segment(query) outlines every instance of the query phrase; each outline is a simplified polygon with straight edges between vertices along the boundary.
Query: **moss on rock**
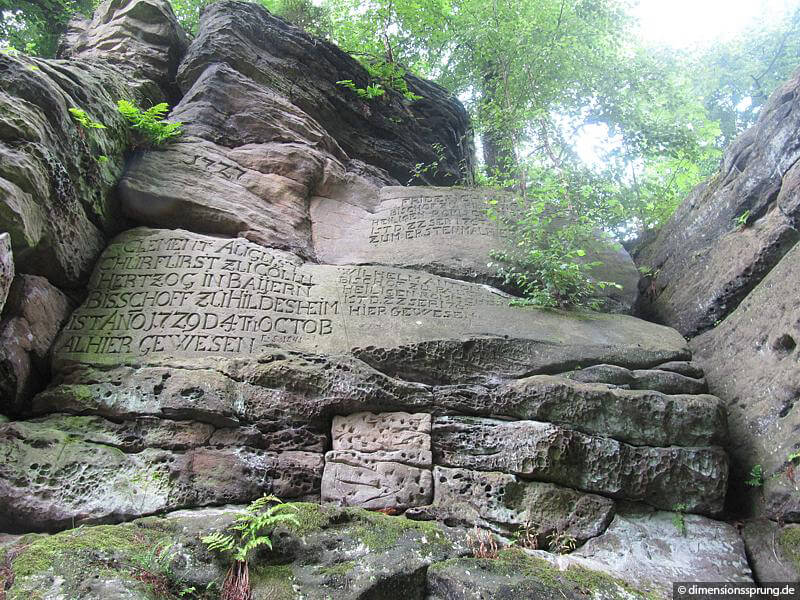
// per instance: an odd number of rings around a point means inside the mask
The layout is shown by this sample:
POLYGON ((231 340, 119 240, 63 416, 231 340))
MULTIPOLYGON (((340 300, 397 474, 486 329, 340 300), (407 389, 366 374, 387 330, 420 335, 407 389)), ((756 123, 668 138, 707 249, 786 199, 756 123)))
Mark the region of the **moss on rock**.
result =
POLYGON ((779 542, 785 556, 793 562, 796 570, 800 571, 800 525, 797 526, 791 525, 783 528, 780 533, 779 542))

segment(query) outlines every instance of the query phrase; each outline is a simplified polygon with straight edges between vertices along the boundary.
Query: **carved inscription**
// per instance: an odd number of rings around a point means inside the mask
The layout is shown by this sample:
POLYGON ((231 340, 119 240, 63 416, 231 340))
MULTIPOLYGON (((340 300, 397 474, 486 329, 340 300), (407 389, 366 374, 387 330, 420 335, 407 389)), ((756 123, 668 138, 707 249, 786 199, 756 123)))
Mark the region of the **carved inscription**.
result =
POLYGON ((468 319, 474 317, 476 309, 480 307, 506 305, 508 300, 487 293, 478 286, 426 274, 381 267, 340 267, 338 283, 346 315, 373 317, 429 317, 449 319, 468 319))
POLYGON ((375 245, 394 243, 421 238, 440 237, 498 236, 498 225, 487 217, 488 201, 492 199, 490 195, 478 195, 472 191, 459 194, 418 196, 396 199, 396 204, 386 211, 379 212, 372 220, 368 243, 375 245))
POLYGON ((189 161, 183 161, 185 165, 194 166, 196 165, 201 167, 207 172, 220 175, 229 180, 240 179, 247 171, 234 164, 227 163, 222 161, 216 161, 204 156, 196 155, 189 161))
POLYGON ((143 357, 155 352, 253 354, 269 343, 301 342, 306 338, 330 336, 334 332, 336 315, 340 313, 339 301, 314 295, 314 277, 300 265, 243 240, 195 239, 168 233, 130 239, 114 245, 100 260, 90 283, 90 291, 82 307, 74 313, 65 328, 60 351, 70 354, 132 354, 143 357))

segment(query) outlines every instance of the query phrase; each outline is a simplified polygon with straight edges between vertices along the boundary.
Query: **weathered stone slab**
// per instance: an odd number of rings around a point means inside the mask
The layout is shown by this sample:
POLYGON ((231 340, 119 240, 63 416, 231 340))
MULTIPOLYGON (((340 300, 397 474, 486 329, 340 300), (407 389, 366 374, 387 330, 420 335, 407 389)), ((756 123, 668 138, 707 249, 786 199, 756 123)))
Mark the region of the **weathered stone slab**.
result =
POLYGON ((339 504, 374 509, 392 508, 401 509, 430 504, 433 492, 433 483, 430 469, 424 469, 397 462, 388 462, 384 457, 352 451, 338 451, 334 450, 325 454, 325 465, 322 482, 322 500, 339 504))
MULTIPOLYGON (((310 207, 316 252, 321 261, 331 264, 381 264, 419 269, 459 279, 502 285, 495 268, 488 267, 490 250, 503 250, 509 241, 501 225, 487 217, 488 201, 498 202, 493 208, 500 211, 510 211, 518 208, 514 195, 491 189, 416 187, 383 187, 377 197, 349 198, 345 201, 333 198, 314 198, 310 207)), ((637 299, 639 274, 625 249, 604 248, 599 243, 596 248, 589 248, 587 260, 603 262, 591 272, 597 280, 616 282, 623 286, 622 290, 609 287, 603 290, 607 309, 614 312, 627 312, 637 299)))
POLYGON ((344 167, 325 153, 296 143, 248 144, 231 149, 197 138, 186 137, 156 153, 144 153, 134 157, 119 185, 121 201, 124 212, 135 222, 154 226, 182 228, 208 233, 243 237, 268 246, 289 250, 306 257, 312 257, 311 231, 307 210, 307 197, 313 190, 321 194, 331 180, 335 180, 344 173, 344 167))
POLYGON ((4 232, 0 234, 0 313, 2 311, 15 274, 10 234, 4 232))
POLYGON ((731 477, 732 489, 731 500, 743 511, 763 514, 775 520, 800 521, 800 484, 786 477, 789 455, 800 450, 800 403, 797 398, 800 387, 800 371, 798 365, 800 334, 800 298, 797 291, 800 280, 800 246, 793 249, 725 320, 712 330, 692 340, 697 362, 703 366, 711 391, 726 401, 732 438, 736 443, 731 445, 732 467, 731 477), (764 491, 743 485, 754 465, 761 465, 765 480, 764 491))
POLYGON ((673 596, 673 582, 681 581, 702 582, 752 583, 753 579, 741 537, 732 525, 696 515, 679 515, 669 512, 653 512, 633 508, 619 511, 604 534, 587 542, 584 546, 571 554, 557 556, 538 551, 533 554, 562 568, 581 567, 598 571, 620 578, 644 591, 654 592, 659 596, 670 600, 673 596), (679 528, 681 521, 685 529, 679 528))
POLYGON ((36 396, 32 409, 35 415, 57 412, 102 415, 114 420, 129 420, 144 416, 194 420, 225 428, 253 425, 274 440, 288 433, 287 444, 296 436, 314 443, 329 437, 331 420, 335 415, 364 411, 431 410, 433 395, 427 386, 390 378, 352 357, 312 355, 273 347, 256 357, 231 358, 215 357, 212 366, 178 367, 163 359, 164 366, 99 368, 82 365, 69 370, 48 389, 36 396))
POLYGON ((500 471, 621 499, 641 500, 660 508, 671 508, 677 504, 684 504, 688 512, 715 514, 722 510, 727 485, 728 459, 724 451, 717 447, 695 448, 676 448, 635 447, 604 437, 592 436, 551 424, 532 421, 503 421, 491 419, 464 417, 439 417, 434 420, 432 434, 433 464, 487 471, 500 471))
POLYGON ((431 415, 424 413, 412 414, 400 412, 396 413, 358 413, 346 416, 337 416, 333 418, 332 435, 332 450, 352 451, 373 456, 380 459, 429 469, 432 463, 430 448, 431 415))
MULTIPOLYGON (((668 395, 654 391, 621 389, 599 384, 583 383, 561 377, 538 375, 517 380, 494 387, 456 385, 435 387, 433 391, 436 408, 483 416, 504 416, 518 419, 550 422, 591 434, 607 436, 633 445, 654 446, 687 446, 724 445, 727 441, 727 423, 724 405, 719 398, 709 395, 668 395)), ((629 370, 607 365, 600 365, 571 373, 569 377, 577 377, 593 370, 592 379, 603 373, 631 375, 629 370)))
POLYGON ((13 531, 48 530, 86 523, 111 522, 186 506, 199 506, 232 502, 246 503, 266 493, 274 493, 283 499, 298 498, 318 498, 323 463, 321 454, 302 452, 277 453, 243 449, 194 448, 181 453, 149 448, 137 453, 126 453, 113 446, 77 440, 70 434, 52 427, 47 423, 19 421, 0 424, 0 530, 13 531))
POLYGON ((613 517, 614 501, 600 496, 581 492, 549 483, 526 481, 505 473, 476 471, 435 466, 433 471, 434 497, 432 506, 409 510, 414 518, 430 518, 453 525, 464 524, 493 530, 507 536, 523 530, 536 539, 539 548, 547 548, 554 531, 572 536, 578 544, 603 533, 613 517))
POLYGON ((174 365, 189 359, 194 367, 202 357, 256 356, 276 344, 289 349, 325 354, 352 353, 380 369, 388 361, 408 379, 439 380, 512 376, 517 369, 530 373, 576 363, 617 362, 641 367, 687 356, 685 341, 673 330, 622 315, 582 314, 508 306, 506 296, 490 288, 402 269, 363 266, 345 267, 305 264, 296 256, 264 248, 245 240, 216 238, 180 231, 139 229, 120 234, 103 254, 91 278, 87 299, 64 327, 54 355, 57 369, 76 362, 98 365, 140 364, 167 359, 174 365), (441 362, 441 353, 452 353, 449 364, 441 362), (455 363, 456 353, 467 359, 455 363))

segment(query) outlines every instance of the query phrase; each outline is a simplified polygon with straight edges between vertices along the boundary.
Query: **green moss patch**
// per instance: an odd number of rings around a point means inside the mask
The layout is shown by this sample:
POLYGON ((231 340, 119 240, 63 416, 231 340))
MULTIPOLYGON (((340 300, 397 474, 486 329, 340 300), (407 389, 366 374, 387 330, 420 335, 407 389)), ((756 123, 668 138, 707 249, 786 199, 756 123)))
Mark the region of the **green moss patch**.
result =
POLYGON ((554 593, 577 593, 593 596, 629 598, 633 597, 646 598, 650 596, 634 588, 624 581, 606 574, 576 566, 572 566, 562 571, 543 559, 531 556, 519 549, 509 548, 501 551, 497 559, 457 558, 430 565, 430 571, 444 571, 450 568, 468 569, 476 575, 480 571, 516 579, 526 578, 541 585, 554 593))
POLYGON ((779 543, 784 554, 788 558, 794 563, 796 569, 800 572, 800 526, 786 526, 780 531, 779 543))
POLYGON ((253 590, 253 600, 294 600, 296 597, 293 587, 293 583, 294 579, 291 567, 287 565, 269 565, 263 566, 251 567, 250 572, 251 586, 253 590))

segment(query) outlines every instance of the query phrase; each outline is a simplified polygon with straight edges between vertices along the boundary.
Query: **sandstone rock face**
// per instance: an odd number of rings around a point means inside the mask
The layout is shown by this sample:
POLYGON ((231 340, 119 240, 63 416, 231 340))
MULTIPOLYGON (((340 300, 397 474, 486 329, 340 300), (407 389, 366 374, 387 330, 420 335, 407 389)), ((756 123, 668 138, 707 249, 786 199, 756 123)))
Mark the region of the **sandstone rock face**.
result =
POLYGON ((6 318, 0 321, 0 373, 0 412, 4 414, 18 414, 28 410, 28 403, 34 393, 39 391, 45 386, 50 374, 50 349, 61 327, 69 317, 74 306, 63 293, 42 277, 30 275, 19 275, 12 284, 6 308, 6 318))
POLYGON ((618 513, 605 533, 589 541, 574 553, 556 557, 540 552, 535 554, 562 568, 582 567, 603 572, 626 581, 643 591, 654 592, 663 598, 672 598, 674 581, 710 581, 752 583, 752 575, 745 553, 744 545, 735 528, 730 525, 695 515, 686 515, 676 519, 676 513, 662 512, 649 512, 636 507, 630 507, 623 512, 618 513))
POLYGON ((735 492, 731 498, 741 509, 749 502, 751 510, 762 511, 772 519, 800 521, 800 492, 792 471, 798 464, 791 465, 789 457, 800 449, 797 432, 800 427, 800 405, 797 401, 800 388, 797 341, 800 337, 800 300, 797 295, 797 283, 800 279, 800 247, 795 247, 748 296, 733 313, 714 329, 694 339, 691 344, 706 372, 711 390, 726 401, 731 429, 732 481, 735 492), (761 465, 764 475, 763 503, 760 491, 743 485, 754 465, 761 465))
POLYGON ((0 236, 0 314, 2 311, 15 274, 13 258, 13 254, 11 246, 11 239, 8 233, 2 233, 0 236))
POLYGON ((584 493, 547 483, 529 481, 501 472, 485 472, 435 466, 433 473, 435 495, 432 506, 407 511, 412 518, 433 519, 450 524, 464 524, 492 530, 508 537, 522 531, 541 548, 547 548, 555 535, 569 535, 579 544, 604 532, 613 517, 614 501, 601 496, 584 493))
MULTIPOLYGON (((0 425, 0 444, 2 459, 0 484, 3 500, 0 506, 0 528, 6 531, 59 529, 73 524, 104 522, 129 518, 182 507, 247 501, 266 493, 274 493, 283 498, 318 498, 323 456, 306 452, 270 452, 241 448, 216 449, 203 446, 180 452, 149 447, 141 452, 123 452, 115 445, 107 445, 118 432, 118 426, 109 423, 104 437, 96 432, 72 436, 69 429, 63 431, 61 419, 32 422, 17 421, 0 425)), ((102 432, 103 426, 95 419, 94 427, 102 432)))
POLYGON ((799 240, 797 186, 800 181, 800 168, 797 164, 800 152, 795 142, 796 132, 800 124, 800 107, 797 91, 800 86, 800 71, 775 92, 761 111, 758 123, 739 137, 725 153, 721 170, 712 180, 696 188, 654 239, 636 252, 636 262, 658 272, 642 299, 642 311, 688 336, 694 336, 712 327, 732 311, 799 240), (737 220, 745 215, 747 227, 739 227, 737 220))
POLYGON ((220 356, 255 356, 276 343, 288 349, 327 354, 351 353, 380 369, 387 360, 407 378, 434 381, 461 377, 461 373, 429 372, 449 367, 440 360, 443 352, 474 352, 476 362, 461 361, 456 368, 471 371, 475 380, 502 377, 523 368, 528 372, 574 363, 614 360, 641 367, 686 355, 685 342, 671 330, 624 316, 588 314, 576 319, 557 311, 509 307, 507 297, 491 288, 389 267, 338 267, 303 263, 296 256, 269 250, 241 239, 221 239, 178 231, 138 229, 121 234, 105 251, 91 279, 89 296, 64 329, 56 353, 56 365, 77 362, 98 365, 138 363, 164 359, 176 360, 220 356), (522 347, 515 357, 511 351, 490 351, 493 345, 522 347), (506 373, 491 364, 492 360, 506 364, 506 373))
POLYGON ((488 471, 502 471, 530 479, 549 482, 620 499, 641 500, 659 508, 670 508, 677 503, 686 504, 686 511, 714 514, 722 510, 725 495, 728 466, 726 453, 719 447, 695 448, 661 448, 629 446, 608 438, 588 435, 547 423, 531 421, 503 421, 491 419, 464 417, 439 417, 434 422, 432 432, 434 464, 488 471))
MULTIPOLYGON (((320 261, 332 264, 382 264, 418 269, 459 279, 502 285, 495 268, 488 266, 490 250, 504 250, 509 241, 501 223, 487 218, 488 201, 495 201, 494 209, 503 212, 516 210, 516 201, 514 195, 490 189, 426 187, 384 187, 376 194, 367 193, 349 198, 313 198, 311 208, 315 250, 320 261)), ((622 291, 609 287, 604 290, 606 309, 610 312, 628 312, 637 299, 639 274, 625 249, 614 250, 598 243, 597 248, 589 249, 588 259, 604 263, 592 270, 593 278, 602 281, 612 281, 622 285, 622 291)))
POLYGON ((424 98, 413 103, 390 89, 379 101, 367 102, 335 82, 350 79, 358 86, 367 87, 368 73, 354 59, 329 43, 312 37, 254 4, 225 2, 216 4, 203 12, 197 37, 191 45, 178 73, 178 80, 183 91, 187 93, 209 67, 221 63, 250 78, 259 86, 287 100, 315 122, 321 123, 349 157, 382 168, 404 184, 412 176, 418 163, 439 163, 438 173, 422 183, 453 185, 472 172, 473 158, 471 134, 465 110, 458 101, 437 85, 408 75, 408 89, 424 98))
POLYGON ((99 7, 93 21, 74 24, 61 51, 64 57, 80 58, 83 62, 42 60, 4 55, 0 59, 0 171, 0 229, 10 232, 18 272, 42 275, 58 287, 76 288, 83 284, 109 235, 120 230, 120 216, 111 193, 123 171, 123 155, 128 143, 127 127, 115 104, 121 98, 151 103, 165 100, 187 40, 176 22, 169 3, 162 0, 108 1, 99 7), (68 108, 82 109, 91 120, 105 124, 105 129, 83 128, 71 117, 68 108))
POLYGON ((154 104, 166 100, 175 102, 178 90, 175 81, 178 64, 188 46, 188 37, 179 25, 170 4, 161 0, 136 0, 127 2, 120 0, 107 0, 94 10, 93 18, 89 20, 78 18, 71 22, 59 49, 59 58, 86 60, 99 59, 115 66, 125 73, 128 84, 154 104))
POLYGON ((17 271, 44 276, 59 287, 76 287, 87 278, 95 260, 105 245, 105 234, 119 225, 109 193, 122 171, 122 154, 127 142, 127 133, 114 101, 129 95, 122 74, 102 63, 80 66, 65 63, 4 55, 0 59, 0 175, 0 228, 10 233, 17 271), (67 109, 75 107, 84 110, 89 117, 106 125, 106 129, 85 130, 73 120, 67 109), (108 158, 104 163, 97 160, 100 154, 108 158))

